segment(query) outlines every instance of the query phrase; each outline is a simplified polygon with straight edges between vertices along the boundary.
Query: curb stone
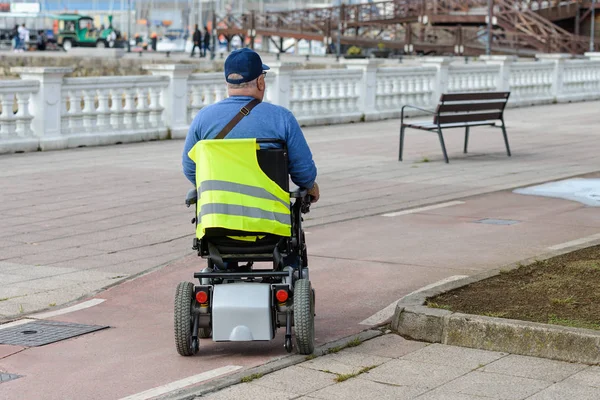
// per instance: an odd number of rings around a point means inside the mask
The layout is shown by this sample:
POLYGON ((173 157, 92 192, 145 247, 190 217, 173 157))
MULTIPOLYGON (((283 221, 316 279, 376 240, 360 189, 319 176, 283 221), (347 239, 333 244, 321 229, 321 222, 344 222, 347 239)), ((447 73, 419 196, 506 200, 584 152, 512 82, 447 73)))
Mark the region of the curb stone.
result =
MULTIPOLYGON (((306 361, 308 356, 295 354, 279 358, 262 365, 242 370, 233 374, 229 375, 210 381, 203 385, 191 388, 183 389, 170 393, 160 398, 166 400, 192 400, 237 384, 241 383, 242 378, 255 374, 265 375, 306 361)), ((379 330, 368 329, 359 333, 342 338, 315 348, 313 355, 317 357, 319 356, 326 355, 328 350, 337 347, 342 347, 349 342, 358 338, 361 343, 385 334, 379 330)))
POLYGON ((525 321, 459 313, 425 306, 427 299, 512 270, 537 261, 541 261, 577 250, 600 244, 600 239, 550 252, 465 278, 450 282, 419 292, 407 296, 399 300, 391 324, 392 329, 401 335, 415 340, 530 356, 553 359, 563 361, 590 364, 600 364, 600 331, 525 321))

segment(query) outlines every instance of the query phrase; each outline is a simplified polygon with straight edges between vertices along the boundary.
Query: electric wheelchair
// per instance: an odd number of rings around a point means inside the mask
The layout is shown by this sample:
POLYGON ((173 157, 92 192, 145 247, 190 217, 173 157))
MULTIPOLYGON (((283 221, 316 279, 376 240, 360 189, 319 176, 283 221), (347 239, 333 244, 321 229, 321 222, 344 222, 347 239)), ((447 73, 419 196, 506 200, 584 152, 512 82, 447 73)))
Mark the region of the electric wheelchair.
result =
MULTIPOLYGON (((314 351, 315 292, 310 283, 305 237, 302 227, 302 214, 310 212, 311 199, 304 188, 289 192, 289 183, 287 149, 284 141, 272 139, 255 139, 260 148, 255 151, 258 165, 264 174, 290 195, 291 236, 281 236, 259 232, 236 231, 222 228, 207 228, 201 239, 194 238, 193 245, 199 256, 207 260, 207 267, 193 275, 199 283, 181 282, 176 289, 174 313, 174 329, 177 352, 183 356, 190 356, 199 352, 199 338, 211 338, 215 341, 266 341, 274 339, 277 329, 285 326, 284 346, 288 353, 293 350, 292 333, 293 327, 297 352, 307 355, 314 351), (239 240, 249 235, 254 235, 255 241, 239 240), (257 269, 255 263, 267 263, 265 268, 257 269)), ((198 225, 199 202, 197 189, 192 189, 187 193, 186 206, 195 205, 196 213, 192 223, 198 225)))

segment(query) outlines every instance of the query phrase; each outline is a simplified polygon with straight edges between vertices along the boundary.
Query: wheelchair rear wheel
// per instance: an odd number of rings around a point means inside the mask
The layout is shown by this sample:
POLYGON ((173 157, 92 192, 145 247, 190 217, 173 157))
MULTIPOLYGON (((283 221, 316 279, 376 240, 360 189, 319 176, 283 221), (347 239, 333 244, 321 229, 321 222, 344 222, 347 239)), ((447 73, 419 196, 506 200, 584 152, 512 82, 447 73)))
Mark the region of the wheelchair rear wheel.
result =
POLYGON ((313 353, 314 349, 314 311, 315 307, 314 300, 314 293, 311 287, 311 282, 307 279, 298 279, 294 286, 294 300, 293 304, 294 310, 294 322, 296 341, 298 352, 303 355, 308 355, 313 353))
POLYGON ((179 354, 183 356, 190 356, 196 354, 199 349, 198 339, 192 339, 194 322, 194 317, 192 312, 192 308, 195 301, 194 294, 194 284, 190 282, 181 282, 178 286, 176 292, 174 310, 174 328, 176 347, 179 354))

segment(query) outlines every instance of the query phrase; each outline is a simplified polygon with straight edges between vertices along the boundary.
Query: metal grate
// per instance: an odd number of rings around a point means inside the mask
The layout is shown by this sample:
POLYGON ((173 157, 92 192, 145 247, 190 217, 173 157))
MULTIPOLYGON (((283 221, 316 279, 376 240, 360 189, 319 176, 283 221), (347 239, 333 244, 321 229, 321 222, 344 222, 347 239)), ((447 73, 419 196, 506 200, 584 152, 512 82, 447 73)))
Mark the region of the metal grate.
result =
POLYGON ((0 373, 0 384, 8 381, 16 379, 22 377, 19 375, 12 374, 6 373, 0 373))
POLYGON ((497 219, 492 219, 487 218, 476 221, 474 222, 477 223, 487 224, 498 225, 511 225, 516 224, 522 222, 520 221, 515 220, 497 219))
POLYGON ((109 326, 87 325, 54 321, 48 321, 41 320, 0 330, 0 344, 12 345, 30 347, 40 346, 85 334, 107 328, 109 326))

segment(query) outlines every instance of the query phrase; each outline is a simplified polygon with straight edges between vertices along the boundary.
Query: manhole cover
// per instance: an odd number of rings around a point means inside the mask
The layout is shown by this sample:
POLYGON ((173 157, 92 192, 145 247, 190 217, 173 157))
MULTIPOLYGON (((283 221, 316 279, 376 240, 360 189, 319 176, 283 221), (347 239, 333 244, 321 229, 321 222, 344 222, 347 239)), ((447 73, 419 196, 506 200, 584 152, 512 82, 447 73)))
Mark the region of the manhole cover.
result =
POLYGON ((477 223, 488 224, 499 225, 511 225, 519 223, 521 221, 513 220, 497 219, 493 219, 485 218, 487 219, 482 219, 474 222, 477 223))
POLYGON ((85 334, 107 328, 108 326, 89 325, 52 321, 46 321, 40 320, 0 330, 0 344, 13 345, 29 347, 40 346, 85 334))
POLYGON ((0 373, 0 383, 2 383, 22 377, 19 375, 12 374, 6 373, 0 373))

